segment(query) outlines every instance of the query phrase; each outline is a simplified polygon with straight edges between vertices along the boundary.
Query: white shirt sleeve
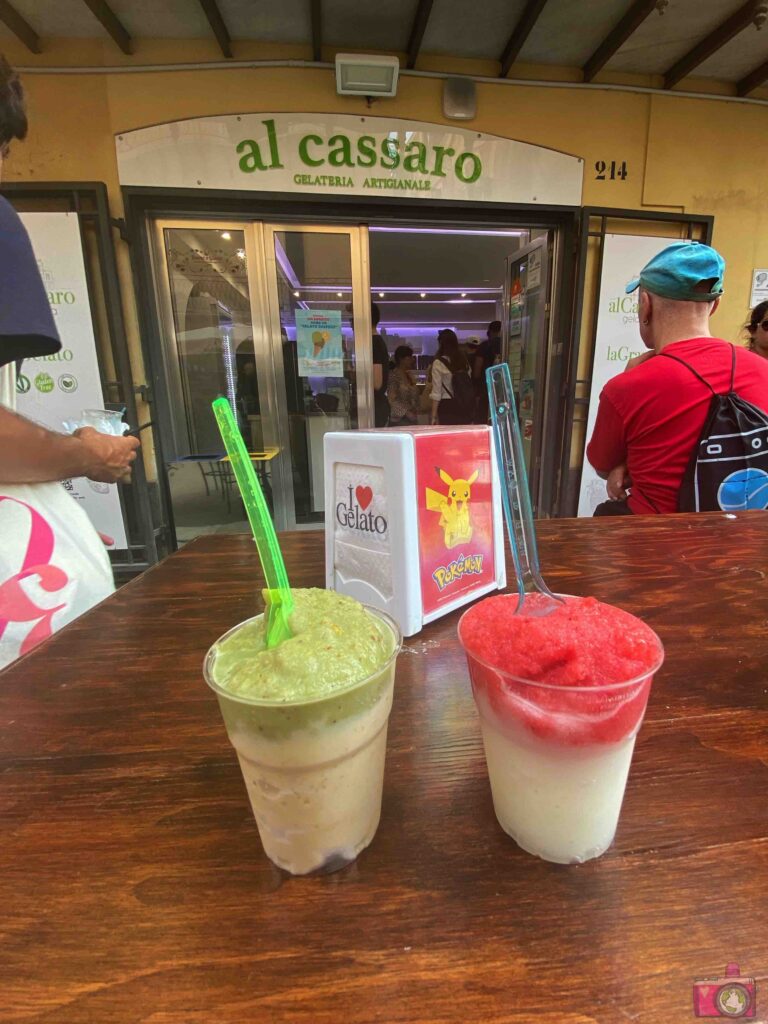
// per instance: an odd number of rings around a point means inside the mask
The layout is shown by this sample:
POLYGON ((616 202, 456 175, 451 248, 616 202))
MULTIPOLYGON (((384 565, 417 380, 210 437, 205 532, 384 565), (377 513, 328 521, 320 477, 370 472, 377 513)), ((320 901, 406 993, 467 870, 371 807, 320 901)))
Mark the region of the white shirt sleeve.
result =
POLYGON ((435 359, 432 364, 432 387, 431 398, 434 402, 450 396, 446 387, 446 381, 450 382, 451 374, 449 369, 441 360, 435 359))

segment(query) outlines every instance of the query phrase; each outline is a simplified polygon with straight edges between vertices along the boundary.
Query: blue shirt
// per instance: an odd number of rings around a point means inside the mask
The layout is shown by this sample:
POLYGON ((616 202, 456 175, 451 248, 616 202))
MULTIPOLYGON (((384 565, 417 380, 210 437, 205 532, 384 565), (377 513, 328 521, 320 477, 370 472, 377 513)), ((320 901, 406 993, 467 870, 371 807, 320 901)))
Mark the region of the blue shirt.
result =
POLYGON ((44 285, 29 237, 18 215, 9 202, 0 196, 0 366, 25 358, 52 354, 60 350, 61 344, 44 285))

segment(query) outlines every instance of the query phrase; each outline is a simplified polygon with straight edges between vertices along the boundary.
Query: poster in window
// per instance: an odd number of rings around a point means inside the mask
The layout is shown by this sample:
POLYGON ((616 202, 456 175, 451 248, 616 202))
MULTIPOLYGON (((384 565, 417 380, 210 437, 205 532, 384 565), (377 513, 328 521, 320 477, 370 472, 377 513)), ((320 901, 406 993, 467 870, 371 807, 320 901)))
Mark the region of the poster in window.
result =
POLYGON ((296 311, 296 333, 299 377, 343 377, 343 348, 340 310, 300 310, 296 311))
POLYGON ((509 336, 514 337, 519 336, 522 331, 522 322, 525 296, 519 276, 513 282, 510 290, 509 311, 509 336))

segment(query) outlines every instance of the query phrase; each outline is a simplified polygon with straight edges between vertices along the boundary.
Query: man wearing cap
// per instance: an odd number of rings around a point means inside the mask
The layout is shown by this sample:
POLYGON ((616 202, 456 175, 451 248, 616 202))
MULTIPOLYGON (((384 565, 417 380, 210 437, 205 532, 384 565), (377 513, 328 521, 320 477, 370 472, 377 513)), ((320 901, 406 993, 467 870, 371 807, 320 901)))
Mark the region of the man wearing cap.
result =
MULTIPOLYGON (((678 494, 687 464, 703 429, 712 394, 688 367, 708 382, 716 393, 726 393, 731 385, 732 346, 710 334, 709 323, 723 293, 724 260, 712 247, 699 243, 675 242, 653 258, 626 288, 628 295, 639 288, 638 311, 641 338, 649 351, 636 359, 626 372, 610 379, 601 392, 596 422, 586 456, 599 475, 607 478, 610 500, 597 508, 595 515, 668 513, 677 511, 678 494), (658 358, 662 352, 676 359, 658 358)), ((734 391, 759 408, 768 412, 768 362, 737 346, 736 351, 734 391)))

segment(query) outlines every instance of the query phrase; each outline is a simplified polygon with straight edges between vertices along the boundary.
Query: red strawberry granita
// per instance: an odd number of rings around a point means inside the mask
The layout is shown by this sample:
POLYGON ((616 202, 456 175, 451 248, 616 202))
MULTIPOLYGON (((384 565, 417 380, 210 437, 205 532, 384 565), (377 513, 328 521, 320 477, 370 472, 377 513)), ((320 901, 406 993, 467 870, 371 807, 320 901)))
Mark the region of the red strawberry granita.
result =
POLYGON ((663 649, 657 635, 636 616, 591 598, 569 597, 550 614, 540 614, 546 601, 540 594, 527 595, 522 612, 517 615, 518 595, 502 595, 485 598, 465 613, 459 622, 459 638, 466 652, 475 700, 478 708, 496 816, 504 830, 529 852, 558 863, 580 862, 601 855, 613 841, 636 737, 644 714, 653 675, 663 661, 663 649))

